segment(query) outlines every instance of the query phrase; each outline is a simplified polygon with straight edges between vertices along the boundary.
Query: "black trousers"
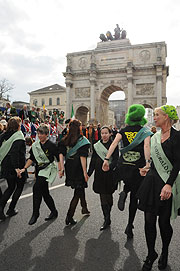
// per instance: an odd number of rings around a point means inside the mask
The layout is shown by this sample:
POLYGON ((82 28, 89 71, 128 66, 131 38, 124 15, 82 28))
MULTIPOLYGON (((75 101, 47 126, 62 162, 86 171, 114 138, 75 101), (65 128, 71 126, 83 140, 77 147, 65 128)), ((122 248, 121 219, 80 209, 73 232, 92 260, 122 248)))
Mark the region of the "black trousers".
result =
POLYGON ((6 179, 7 181, 8 187, 4 192, 0 198, 0 206, 2 210, 3 210, 7 202, 11 196, 12 194, 12 200, 10 204, 9 209, 14 209, 20 196, 21 196, 26 178, 25 173, 23 173, 22 176, 22 178, 18 178, 15 174, 11 174, 7 175, 6 179))
MULTIPOLYGON (((160 233, 162 241, 162 252, 167 254, 168 252, 168 248, 172 237, 173 231, 172 227, 170 223, 171 209, 172 199, 170 199, 166 202, 166 206, 161 206, 159 209, 159 217, 158 222, 160 230, 160 233)), ((150 256, 154 254, 155 250, 155 245, 156 237, 157 233, 156 228, 157 215, 153 214, 154 213, 145 212, 145 231, 146 241, 148 249, 148 255, 150 256)))
POLYGON ((83 208, 87 208, 87 203, 85 197, 85 188, 75 188, 74 193, 74 195, 70 203, 69 210, 68 209, 68 214, 66 214, 70 217, 73 217, 78 203, 80 199, 81 207, 83 208))
POLYGON ((113 203, 113 195, 111 194, 100 194, 101 207, 103 205, 108 205, 112 207, 113 203))
POLYGON ((42 198, 43 198, 46 204, 50 210, 52 212, 56 211, 56 209, 54 201, 49 192, 48 182, 47 182, 45 177, 37 176, 35 183, 33 187, 33 215, 38 216, 39 216, 39 211, 42 200, 42 198))

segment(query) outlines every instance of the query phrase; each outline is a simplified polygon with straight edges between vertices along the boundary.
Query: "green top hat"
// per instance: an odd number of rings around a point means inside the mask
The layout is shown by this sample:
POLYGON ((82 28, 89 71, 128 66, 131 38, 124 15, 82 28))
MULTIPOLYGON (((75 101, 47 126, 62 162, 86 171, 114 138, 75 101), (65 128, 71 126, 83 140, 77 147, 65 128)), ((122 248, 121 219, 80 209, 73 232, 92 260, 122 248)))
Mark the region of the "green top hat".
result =
POLYGON ((143 105, 139 104, 135 104, 131 105, 128 109, 128 113, 126 114, 125 123, 131 126, 138 125, 144 126, 147 122, 146 118, 144 117, 145 113, 145 109, 143 105))

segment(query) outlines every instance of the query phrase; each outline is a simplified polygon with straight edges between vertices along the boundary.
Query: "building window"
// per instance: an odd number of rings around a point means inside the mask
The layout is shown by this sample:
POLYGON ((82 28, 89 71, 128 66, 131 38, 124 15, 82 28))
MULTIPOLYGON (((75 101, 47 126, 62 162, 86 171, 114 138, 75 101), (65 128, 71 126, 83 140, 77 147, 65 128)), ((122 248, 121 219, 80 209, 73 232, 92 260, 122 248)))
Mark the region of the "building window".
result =
POLYGON ((33 101, 33 105, 36 106, 37 106, 37 99, 34 99, 33 101))
POLYGON ((52 104, 52 98, 49 98, 49 106, 53 105, 52 104))
POLYGON ((57 101, 57 105, 60 105, 60 98, 58 96, 57 101))

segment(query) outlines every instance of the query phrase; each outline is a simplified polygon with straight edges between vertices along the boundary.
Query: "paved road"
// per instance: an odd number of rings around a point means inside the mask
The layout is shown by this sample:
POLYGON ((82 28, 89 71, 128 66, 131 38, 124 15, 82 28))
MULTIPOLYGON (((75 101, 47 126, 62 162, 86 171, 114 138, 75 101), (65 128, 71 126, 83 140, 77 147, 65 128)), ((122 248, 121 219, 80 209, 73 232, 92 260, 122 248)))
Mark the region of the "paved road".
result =
MULTIPOLYGON (((19 212, 17 216, 0 223, 0 270, 3 271, 47 271, 83 271, 139 271, 146 256, 147 252, 144 235, 143 226, 143 213, 139 211, 134 224, 134 239, 128 242, 124 231, 127 221, 128 202, 124 212, 120 212, 117 207, 118 191, 114 195, 114 206, 112 212, 112 225, 110 229, 102 232, 99 231, 103 218, 100 207, 99 198, 92 190, 92 184, 93 178, 91 177, 89 181, 89 187, 86 191, 87 195, 88 206, 91 212, 90 217, 82 217, 80 206, 78 206, 75 217, 78 221, 77 225, 65 227, 64 221, 69 203, 73 193, 71 189, 64 186, 64 179, 57 179, 52 188, 51 193, 56 203, 59 213, 58 218, 52 222, 45 222, 44 219, 49 213, 46 205, 42 202, 40 217, 35 225, 29 227, 28 223, 32 210, 32 197, 30 193, 32 192, 32 179, 27 181, 23 194, 26 196, 19 200, 18 205, 19 212)), ((178 218, 173 225, 174 229, 174 233, 170 248, 169 266, 166 270, 180 271, 180 265, 179 239, 180 233, 180 218, 178 218)), ((156 245, 157 251, 160 255, 161 247, 161 243, 158 230, 158 236, 156 245)), ((158 270, 156 260, 152 270, 158 270)), ((1 188, 5 189, 5 184, 1 184, 1 188)))

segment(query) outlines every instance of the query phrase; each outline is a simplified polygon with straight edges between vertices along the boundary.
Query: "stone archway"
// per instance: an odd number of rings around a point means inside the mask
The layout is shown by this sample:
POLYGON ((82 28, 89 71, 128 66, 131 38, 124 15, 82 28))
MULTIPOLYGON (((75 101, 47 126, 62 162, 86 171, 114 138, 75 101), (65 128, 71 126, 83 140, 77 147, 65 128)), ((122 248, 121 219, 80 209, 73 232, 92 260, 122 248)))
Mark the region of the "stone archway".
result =
POLYGON ((126 93, 120 86, 114 85, 109 85, 104 89, 103 89, 101 93, 100 93, 98 105, 96 109, 96 117, 99 122, 104 125, 105 124, 109 123, 107 122, 108 118, 109 102, 108 100, 111 94, 117 91, 123 91, 125 95, 125 106, 124 111, 127 106, 126 103, 127 99, 126 97, 126 93))
POLYGON ((89 113, 88 115, 89 111, 89 110, 88 108, 84 106, 79 106, 81 107, 78 107, 75 114, 75 118, 79 119, 82 123, 83 124, 85 124, 86 125, 89 119, 89 113))
POLYGON ((166 81, 169 74, 168 65, 166 67, 167 47, 165 42, 160 42, 132 45, 128 39, 127 39, 104 42, 99 42, 94 50, 82 51, 83 52, 68 53, 67 58, 67 65, 66 70, 63 74, 66 79, 66 118, 70 117, 71 109, 72 104, 77 107, 81 104, 89 108, 90 120, 96 120, 99 122, 103 119, 102 123, 106 122, 107 115, 108 101, 107 96, 113 92, 118 90, 125 91, 126 110, 132 104, 144 104, 144 100, 148 104, 152 103, 152 108, 166 104, 166 81), (105 114, 105 116, 100 115, 105 114))

